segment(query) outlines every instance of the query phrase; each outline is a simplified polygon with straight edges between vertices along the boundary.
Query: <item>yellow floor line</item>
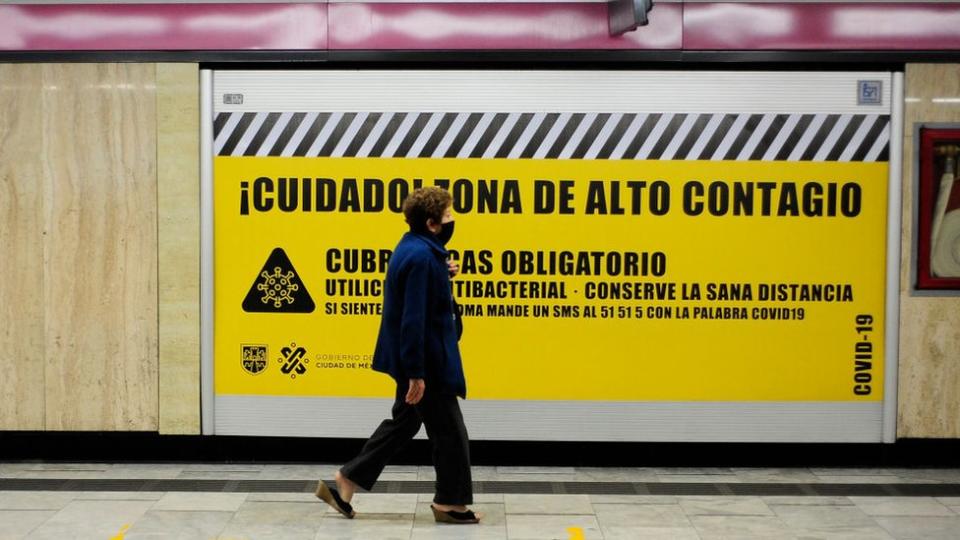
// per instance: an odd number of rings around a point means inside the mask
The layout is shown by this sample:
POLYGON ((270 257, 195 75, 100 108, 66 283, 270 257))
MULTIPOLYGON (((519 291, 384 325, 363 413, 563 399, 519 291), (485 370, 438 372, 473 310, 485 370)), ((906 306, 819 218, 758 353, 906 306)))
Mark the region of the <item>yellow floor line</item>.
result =
POLYGON ((116 536, 111 537, 110 540, 124 540, 125 532, 129 529, 130 525, 128 524, 122 527, 116 536))

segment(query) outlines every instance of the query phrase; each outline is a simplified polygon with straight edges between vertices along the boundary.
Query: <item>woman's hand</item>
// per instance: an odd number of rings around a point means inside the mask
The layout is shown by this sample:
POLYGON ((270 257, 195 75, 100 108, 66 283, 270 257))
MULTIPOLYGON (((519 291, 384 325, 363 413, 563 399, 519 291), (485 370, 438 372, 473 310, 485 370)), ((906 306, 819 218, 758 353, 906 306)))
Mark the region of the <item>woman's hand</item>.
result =
POLYGON ((459 264, 454 261, 448 259, 447 263, 449 276, 452 278, 456 276, 459 272, 459 264))
POLYGON ((410 379, 409 382, 408 391, 405 398, 406 404, 415 405, 422 399, 425 389, 425 383, 424 379, 410 379))

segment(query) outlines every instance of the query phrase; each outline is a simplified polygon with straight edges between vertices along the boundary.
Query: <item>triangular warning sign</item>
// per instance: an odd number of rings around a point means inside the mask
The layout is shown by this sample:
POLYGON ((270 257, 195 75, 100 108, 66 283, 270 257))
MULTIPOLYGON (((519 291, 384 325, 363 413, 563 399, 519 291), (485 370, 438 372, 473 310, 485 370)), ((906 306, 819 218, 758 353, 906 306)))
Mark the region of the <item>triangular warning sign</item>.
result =
POLYGON ((314 311, 315 305, 305 286, 285 252, 280 248, 274 248, 245 298, 242 305, 243 310, 247 312, 264 313, 310 313, 314 311))

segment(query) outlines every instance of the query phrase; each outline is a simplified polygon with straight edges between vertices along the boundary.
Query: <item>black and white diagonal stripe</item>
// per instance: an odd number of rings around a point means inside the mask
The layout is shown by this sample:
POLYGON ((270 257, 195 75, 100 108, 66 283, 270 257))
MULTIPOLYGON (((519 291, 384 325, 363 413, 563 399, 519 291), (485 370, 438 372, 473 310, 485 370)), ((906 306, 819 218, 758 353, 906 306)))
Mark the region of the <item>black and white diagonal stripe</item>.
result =
POLYGON ((316 112, 220 113, 214 121, 215 156, 466 158, 596 159, 637 160, 888 161, 889 115, 871 114, 751 114, 617 113, 516 113, 316 112))

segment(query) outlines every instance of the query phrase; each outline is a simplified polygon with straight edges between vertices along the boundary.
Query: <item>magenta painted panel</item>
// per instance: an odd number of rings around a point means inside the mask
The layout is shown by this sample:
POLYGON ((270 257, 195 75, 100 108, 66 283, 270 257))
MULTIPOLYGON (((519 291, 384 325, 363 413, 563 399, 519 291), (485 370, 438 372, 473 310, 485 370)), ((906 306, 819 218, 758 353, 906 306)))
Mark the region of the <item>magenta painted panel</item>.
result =
POLYGON ((650 14, 650 25, 614 38, 607 33, 607 6, 602 3, 524 3, 490 4, 410 2, 406 3, 134 4, 0 5, 0 50, 14 51, 69 50, 323 50, 327 49, 410 50, 558 49, 741 50, 960 50, 960 5, 948 3, 895 4, 723 3, 658 3, 650 14))
POLYGON ((10 5, 0 6, 0 50, 231 50, 254 49, 325 49, 327 44, 327 4, 130 4, 10 5))
POLYGON ((793 4, 781 3, 765 4, 721 3, 699 4, 685 4, 683 16, 684 50, 809 50, 820 49, 855 50, 941 50, 960 49, 960 5, 927 3, 911 4, 880 3, 871 5, 857 4, 793 4))
POLYGON ((650 24, 618 37, 609 37, 607 7, 605 3, 553 3, 463 4, 412 2, 408 3, 357 3, 331 4, 329 8, 329 45, 331 49, 401 50, 498 49, 680 49, 681 43, 682 4, 657 4, 649 14, 650 24))

